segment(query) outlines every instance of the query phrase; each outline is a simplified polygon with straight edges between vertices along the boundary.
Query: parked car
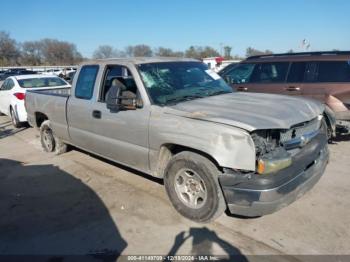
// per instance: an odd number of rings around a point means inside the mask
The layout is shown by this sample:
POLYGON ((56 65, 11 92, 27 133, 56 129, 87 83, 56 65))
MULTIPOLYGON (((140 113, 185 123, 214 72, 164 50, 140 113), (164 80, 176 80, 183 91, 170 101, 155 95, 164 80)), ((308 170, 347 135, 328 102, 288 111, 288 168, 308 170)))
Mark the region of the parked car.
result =
POLYGON ((58 75, 62 74, 62 70, 60 69, 48 69, 44 71, 43 70, 42 74, 47 75, 51 75, 60 76, 58 75))
POLYGON ((65 76, 67 77, 64 77, 65 80, 71 84, 73 81, 76 71, 72 71, 70 72, 65 76))
POLYGON ((66 80, 68 80, 67 77, 68 79, 68 74, 71 74, 76 72, 76 69, 71 67, 66 68, 62 69, 61 73, 58 76, 66 80))
POLYGON ((29 124, 40 129, 41 142, 44 150, 58 154, 66 151, 67 144, 72 145, 164 180, 166 191, 175 209, 184 216, 197 222, 208 222, 222 214, 227 206, 231 213, 247 216, 259 216, 271 213, 291 203, 311 188, 321 178, 328 161, 327 137, 323 117, 325 106, 316 101, 276 95, 233 92, 221 77, 197 60, 180 58, 128 58, 87 61, 80 66, 74 79, 71 90, 39 90, 27 92, 26 105, 29 124))
MULTIPOLYGON (((301 96, 319 100, 327 105, 329 114, 333 111, 336 122, 336 130, 329 130, 334 133, 348 133, 350 130, 350 51, 333 51, 331 52, 315 52, 283 54, 265 55, 249 57, 243 62, 229 66, 219 73, 237 91, 280 94, 295 96, 301 96)), ((329 129, 334 129, 331 124, 328 120, 329 129)))
POLYGON ((24 75, 33 74, 37 74, 37 72, 29 70, 28 70, 21 68, 15 69, 10 69, 6 71, 2 74, 0 76, 0 81, 2 81, 11 76, 24 75))
POLYGON ((17 128, 27 121, 27 114, 24 105, 24 101, 27 90, 35 90, 44 88, 46 89, 65 88, 69 88, 70 86, 67 82, 58 77, 54 76, 34 75, 23 75, 17 76, 8 77, 2 84, 0 88, 0 112, 11 117, 13 125, 17 128))

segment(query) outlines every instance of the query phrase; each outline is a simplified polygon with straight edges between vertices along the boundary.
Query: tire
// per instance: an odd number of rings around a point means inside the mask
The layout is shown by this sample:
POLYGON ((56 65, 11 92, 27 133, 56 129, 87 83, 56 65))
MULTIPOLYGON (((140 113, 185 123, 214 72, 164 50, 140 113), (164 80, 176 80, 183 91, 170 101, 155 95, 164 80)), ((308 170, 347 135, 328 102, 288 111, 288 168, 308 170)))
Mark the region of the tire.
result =
POLYGON ((11 106, 10 111, 10 115, 12 123, 12 125, 16 128, 20 128, 22 125, 21 121, 20 123, 17 117, 15 112, 11 106))
POLYGON ((225 211, 226 205, 221 188, 218 181, 219 170, 217 168, 210 160, 198 154, 186 151, 184 151, 174 156, 169 162, 166 169, 164 179, 164 183, 166 191, 171 202, 175 209, 182 215, 187 218, 196 222, 207 223, 216 219, 225 211))
POLYGON ((40 138, 42 147, 45 152, 53 153, 56 155, 62 154, 66 152, 67 152, 67 146, 68 145, 63 142, 59 138, 55 136, 51 128, 50 121, 51 120, 46 120, 41 124, 40 129, 40 138))

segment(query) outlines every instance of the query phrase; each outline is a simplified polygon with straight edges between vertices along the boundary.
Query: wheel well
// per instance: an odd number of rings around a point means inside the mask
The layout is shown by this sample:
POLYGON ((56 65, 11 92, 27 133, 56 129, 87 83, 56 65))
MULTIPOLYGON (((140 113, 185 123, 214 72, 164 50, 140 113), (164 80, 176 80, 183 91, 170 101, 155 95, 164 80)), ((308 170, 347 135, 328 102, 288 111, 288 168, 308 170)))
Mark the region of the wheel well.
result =
POLYGON ((222 171, 222 167, 220 167, 218 163, 213 157, 206 153, 202 151, 185 146, 181 145, 173 144, 166 144, 162 145, 159 151, 158 162, 157 168, 155 172, 155 176, 158 177, 163 177, 165 169, 168 163, 173 156, 181 152, 186 151, 196 153, 205 157, 211 161, 220 171, 222 171))
POLYGON ((40 112, 36 112, 35 115, 36 126, 39 127, 40 127, 42 123, 46 120, 48 120, 48 117, 44 114, 40 112))

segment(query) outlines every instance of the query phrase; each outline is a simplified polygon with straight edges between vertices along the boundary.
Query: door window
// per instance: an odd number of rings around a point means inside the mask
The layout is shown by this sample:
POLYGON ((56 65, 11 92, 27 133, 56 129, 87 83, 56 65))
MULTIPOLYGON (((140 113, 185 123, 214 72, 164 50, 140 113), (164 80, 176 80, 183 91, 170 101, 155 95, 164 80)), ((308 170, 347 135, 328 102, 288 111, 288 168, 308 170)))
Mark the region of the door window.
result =
POLYGON ((289 62, 278 62, 274 63, 265 63, 257 64, 254 69, 251 78, 251 82, 254 83, 274 83, 285 82, 287 71, 289 66, 289 62))
POLYGON ((119 65, 107 65, 104 76, 100 90, 100 95, 99 102, 106 102, 106 96, 108 92, 112 85, 118 84, 122 89, 122 96, 126 96, 130 98, 134 98, 139 97, 139 95, 136 83, 130 71, 127 67, 119 65))
POLYGON ((289 72, 287 80, 287 82, 292 83, 299 83, 303 82, 304 78, 306 62, 293 62, 291 66, 289 72))
POLYGON ((11 90, 15 85, 12 79, 8 79, 8 84, 7 82, 6 90, 11 90))
POLYGON ((83 66, 79 74, 78 79, 76 84, 75 93, 76 98, 85 99, 91 99, 93 94, 94 87, 99 67, 98 65, 86 65, 88 66, 83 66))
POLYGON ((317 62, 310 62, 306 64, 306 66, 304 78, 304 82, 316 82, 318 73, 317 62))
POLYGON ((8 82, 8 80, 5 80, 1 86, 0 89, 0 91, 6 91, 6 87, 8 82))
POLYGON ((224 73, 223 78, 228 82, 231 84, 248 83, 249 81, 255 65, 254 64, 242 63, 244 64, 234 65, 232 69, 224 73))
POLYGON ((350 82, 350 65, 349 61, 322 61, 324 62, 319 62, 318 77, 317 81, 320 82, 350 82))
POLYGON ((11 90, 14 86, 15 85, 12 79, 6 79, 3 83, 0 90, 2 91, 6 91, 11 90))

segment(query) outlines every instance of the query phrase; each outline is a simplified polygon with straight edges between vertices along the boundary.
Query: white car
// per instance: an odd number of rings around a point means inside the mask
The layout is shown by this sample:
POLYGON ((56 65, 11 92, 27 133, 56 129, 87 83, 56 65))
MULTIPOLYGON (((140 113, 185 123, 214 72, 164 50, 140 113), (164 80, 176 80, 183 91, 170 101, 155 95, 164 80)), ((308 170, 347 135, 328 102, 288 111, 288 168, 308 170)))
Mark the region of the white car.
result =
POLYGON ((60 76, 58 75, 62 74, 63 71, 59 69, 49 69, 43 72, 42 73, 42 74, 47 75, 53 75, 60 76))
POLYGON ((70 84, 60 78, 56 76, 42 75, 22 75, 16 76, 8 77, 2 84, 0 88, 0 113, 10 116, 12 120, 13 125, 17 128, 21 126, 25 122, 27 122, 27 113, 24 104, 26 90, 47 89, 70 88, 70 84))

